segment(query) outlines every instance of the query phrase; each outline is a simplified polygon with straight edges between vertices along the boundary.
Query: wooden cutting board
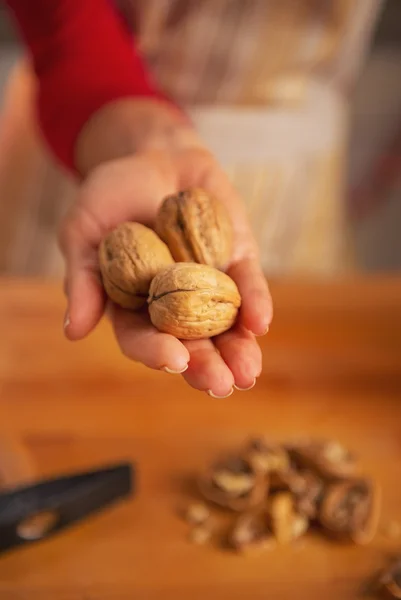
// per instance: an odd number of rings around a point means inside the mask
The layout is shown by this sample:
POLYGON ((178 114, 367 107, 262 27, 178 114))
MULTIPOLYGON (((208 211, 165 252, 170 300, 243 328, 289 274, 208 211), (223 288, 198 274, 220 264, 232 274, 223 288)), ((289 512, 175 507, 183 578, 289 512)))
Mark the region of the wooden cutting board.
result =
POLYGON ((382 526, 401 517, 401 280, 375 279, 326 284, 276 283, 271 286, 277 310, 270 333, 262 341, 265 368, 254 390, 217 401, 191 389, 178 377, 152 372, 121 357, 106 323, 84 342, 73 344, 64 341, 61 328, 64 302, 58 285, 3 281, 0 285, 0 427, 23 453, 27 452, 37 476, 55 475, 127 458, 139 464, 139 486, 136 496, 54 539, 0 558, 0 599, 5 600, 90 600, 219 599, 299 598, 343 600, 360 597, 362 586, 392 551, 401 550, 401 539, 390 540, 380 531, 373 543, 366 547, 338 545, 312 535, 289 547, 278 548, 258 556, 243 557, 217 548, 192 546, 187 539, 188 528, 176 513, 192 498, 191 477, 220 451, 240 445, 249 434, 265 433, 280 439, 300 434, 335 437, 360 455, 364 470, 379 480, 383 488, 382 526))
POLYGON ((33 458, 26 445, 20 442, 18 436, 10 435, 4 421, 2 419, 0 429, 0 491, 9 487, 20 485, 25 485, 30 482, 35 480, 36 472, 33 458))

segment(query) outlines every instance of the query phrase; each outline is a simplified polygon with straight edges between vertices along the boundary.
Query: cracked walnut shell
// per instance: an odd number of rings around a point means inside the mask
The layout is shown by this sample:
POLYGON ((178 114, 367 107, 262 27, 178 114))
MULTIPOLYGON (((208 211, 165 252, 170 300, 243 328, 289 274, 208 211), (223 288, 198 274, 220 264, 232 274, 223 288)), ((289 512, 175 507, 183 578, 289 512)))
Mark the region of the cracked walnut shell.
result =
POLYGON ((258 469, 266 473, 281 473, 287 471, 289 468, 290 462, 288 454, 285 448, 277 444, 272 443, 269 439, 263 437, 251 439, 247 446, 246 453, 249 460, 258 467, 258 469))
POLYGON ((325 480, 349 478, 355 475, 356 469, 356 461, 354 456, 344 447, 336 441, 324 440, 304 440, 289 447, 288 450, 291 458, 296 464, 315 472, 325 480))
POLYGON ((99 249, 99 256, 100 268, 104 287, 110 299, 123 308, 132 309, 138 309, 146 304, 150 284, 154 276, 162 269, 174 263, 173 259, 166 245, 158 237, 156 233, 142 224, 131 222, 127 222, 120 225, 104 238, 99 249))
POLYGON ((246 460, 236 456, 229 457, 211 466, 200 478, 198 483, 202 496, 206 499, 220 506, 228 508, 234 511, 241 512, 252 508, 261 504, 266 499, 268 492, 268 481, 263 473, 256 470, 253 465, 246 460))
POLYGON ((232 251, 233 235, 232 223, 224 205, 202 189, 194 188, 166 197, 160 208, 156 220, 156 230, 161 239, 166 242, 176 262, 193 262, 210 265, 223 270, 227 265, 230 259, 232 251))
POLYGON ((248 553, 249 551, 262 550, 271 545, 274 539, 269 525, 269 515, 264 511, 258 511, 254 512, 246 512, 241 514, 236 520, 232 529, 229 534, 229 546, 242 553, 248 553))
POLYGON ((153 324, 159 331, 171 334, 180 339, 199 339, 213 337, 231 328, 235 321, 241 302, 240 294, 234 281, 226 274, 210 266, 193 263, 178 263, 157 274, 151 283, 148 300, 150 317, 153 324))
POLYGON ((369 543, 377 531, 381 501, 381 491, 378 485, 367 479, 357 479, 340 481, 329 486, 326 492, 319 511, 319 521, 326 532, 339 539, 350 540, 360 545, 369 543))

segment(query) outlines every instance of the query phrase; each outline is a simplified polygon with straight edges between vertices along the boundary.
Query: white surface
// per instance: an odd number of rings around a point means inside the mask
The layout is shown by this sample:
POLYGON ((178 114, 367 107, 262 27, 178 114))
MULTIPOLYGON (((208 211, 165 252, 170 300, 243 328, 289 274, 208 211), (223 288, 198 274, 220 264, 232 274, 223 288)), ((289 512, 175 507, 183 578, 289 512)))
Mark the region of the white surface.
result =
POLYGON ((317 154, 334 148, 338 142, 339 133, 343 136, 346 107, 342 99, 326 86, 314 80, 310 85, 304 105, 293 109, 283 109, 273 108, 265 109, 201 107, 190 109, 190 113, 201 135, 223 165, 255 163, 296 160, 308 154, 317 154))

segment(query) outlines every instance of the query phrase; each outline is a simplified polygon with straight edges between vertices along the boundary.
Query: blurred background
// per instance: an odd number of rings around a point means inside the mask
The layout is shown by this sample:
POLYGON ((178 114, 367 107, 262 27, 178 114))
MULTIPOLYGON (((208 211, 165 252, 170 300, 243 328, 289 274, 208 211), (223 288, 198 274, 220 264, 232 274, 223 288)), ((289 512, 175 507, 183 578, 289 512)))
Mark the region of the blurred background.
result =
MULTIPOLYGON (((247 203, 262 252, 262 259, 267 272, 275 274, 334 276, 356 271, 385 271, 401 269, 401 6, 400 0, 386 0, 376 16, 353 83, 345 90, 346 102, 341 105, 331 92, 328 80, 319 88, 318 74, 310 86, 309 118, 323 122, 336 138, 336 151, 327 160, 310 156, 294 170, 282 177, 274 159, 257 181, 252 175, 254 187, 250 194, 245 169, 232 169, 228 160, 224 132, 233 118, 229 111, 220 110, 209 112, 193 109, 194 120, 207 139, 209 126, 223 134, 208 138, 208 143, 221 160, 247 203), (318 179, 301 200, 299 174, 321 172, 318 179)), ((22 61, 23 52, 5 9, 0 6, 0 274, 57 277, 62 275, 63 268, 55 240, 58 221, 73 200, 77 185, 55 165, 39 142, 32 117, 31 101, 34 87, 22 61)), ((275 106, 274 102, 266 121, 266 136, 284 137, 277 123, 297 108, 275 106)), ((282 98, 299 82, 295 80, 281 82, 280 93, 282 98)), ((249 133, 247 142, 244 135, 243 154, 254 151, 252 137, 249 133)), ((243 114, 235 120, 235 126, 249 128, 243 114)), ((342 56, 345 64, 350 57, 342 56)))

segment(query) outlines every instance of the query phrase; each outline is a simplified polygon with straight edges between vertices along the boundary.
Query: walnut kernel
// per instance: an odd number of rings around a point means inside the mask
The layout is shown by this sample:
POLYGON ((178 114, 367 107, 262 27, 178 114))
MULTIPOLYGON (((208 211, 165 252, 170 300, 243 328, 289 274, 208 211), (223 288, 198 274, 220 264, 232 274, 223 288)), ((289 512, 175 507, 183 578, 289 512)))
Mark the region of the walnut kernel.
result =
POLYGON ((188 522, 194 525, 198 525, 203 524, 209 519, 210 515, 210 511, 206 505, 201 503, 192 503, 188 508, 186 514, 186 518, 188 522))

